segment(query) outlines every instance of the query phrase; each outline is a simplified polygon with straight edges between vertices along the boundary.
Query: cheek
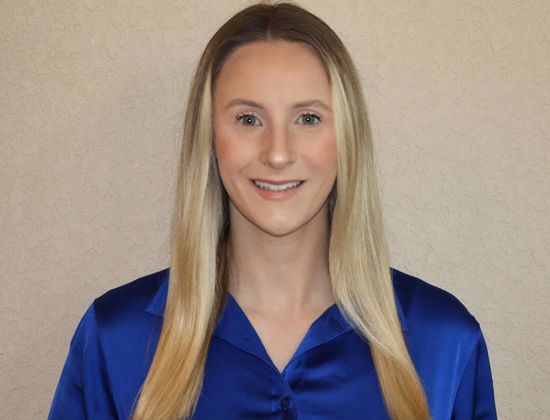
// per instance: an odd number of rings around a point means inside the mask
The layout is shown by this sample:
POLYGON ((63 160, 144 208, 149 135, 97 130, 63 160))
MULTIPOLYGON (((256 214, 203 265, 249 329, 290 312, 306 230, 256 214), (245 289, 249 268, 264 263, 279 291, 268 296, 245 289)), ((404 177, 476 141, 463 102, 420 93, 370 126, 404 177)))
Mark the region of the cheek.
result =
POLYGON ((226 166, 226 164, 232 162, 236 157, 238 149, 237 142, 233 139, 231 135, 224 130, 216 130, 214 145, 216 154, 218 161, 221 166, 226 166))
POLYGON ((222 138, 217 137, 215 140, 214 145, 216 156, 219 164, 223 167, 224 163, 230 161, 232 156, 233 150, 231 143, 222 138))
POLYGON ((310 148, 307 152, 308 159, 318 170, 323 172, 327 175, 336 176, 337 156, 336 140, 334 136, 330 135, 320 140, 315 148, 310 148))
POLYGON ((248 164, 251 158, 251 148, 245 146, 241 140, 240 142, 238 136, 232 135, 224 134, 216 137, 214 143, 215 152, 219 167, 221 172, 233 172, 238 171, 248 164))

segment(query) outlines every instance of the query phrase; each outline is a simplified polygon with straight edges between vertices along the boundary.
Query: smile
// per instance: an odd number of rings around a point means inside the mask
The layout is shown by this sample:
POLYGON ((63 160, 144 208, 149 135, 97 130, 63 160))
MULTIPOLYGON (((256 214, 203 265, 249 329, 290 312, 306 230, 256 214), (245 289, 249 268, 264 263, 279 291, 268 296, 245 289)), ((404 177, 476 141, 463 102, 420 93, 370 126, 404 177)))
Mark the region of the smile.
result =
POLYGON ((265 200, 279 202, 289 200, 300 192, 303 188, 304 180, 297 180, 277 182, 273 183, 259 180, 251 179, 251 184, 257 193, 265 200))
POLYGON ((299 187, 305 181, 296 181, 283 184, 278 184, 280 185, 254 180, 251 181, 257 186, 262 189, 276 192, 299 187))

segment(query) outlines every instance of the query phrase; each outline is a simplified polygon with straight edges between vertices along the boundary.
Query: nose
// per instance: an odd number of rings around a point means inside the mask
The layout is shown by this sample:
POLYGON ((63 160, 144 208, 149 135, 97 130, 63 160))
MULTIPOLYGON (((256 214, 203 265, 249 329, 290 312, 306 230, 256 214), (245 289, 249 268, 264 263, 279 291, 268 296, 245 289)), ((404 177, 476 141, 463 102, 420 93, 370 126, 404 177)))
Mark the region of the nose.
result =
POLYGON ((292 142, 291 136, 286 127, 272 127, 266 131, 262 140, 263 145, 261 153, 260 159, 264 165, 272 167, 274 169, 282 169, 291 164, 295 161, 295 151, 292 142))

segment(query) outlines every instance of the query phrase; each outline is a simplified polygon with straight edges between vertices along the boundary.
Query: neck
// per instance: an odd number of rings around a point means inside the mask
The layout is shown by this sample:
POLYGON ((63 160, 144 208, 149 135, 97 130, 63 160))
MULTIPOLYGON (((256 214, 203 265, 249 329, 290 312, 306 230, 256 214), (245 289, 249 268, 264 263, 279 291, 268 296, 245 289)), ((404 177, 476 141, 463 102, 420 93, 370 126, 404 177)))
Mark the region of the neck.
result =
POLYGON ((307 224, 284 236, 274 236, 267 233, 246 219, 235 209, 231 208, 230 251, 230 269, 229 290, 242 306, 262 312, 297 314, 330 306, 334 301, 331 288, 328 264, 328 245, 329 239, 328 210, 325 205, 307 224))

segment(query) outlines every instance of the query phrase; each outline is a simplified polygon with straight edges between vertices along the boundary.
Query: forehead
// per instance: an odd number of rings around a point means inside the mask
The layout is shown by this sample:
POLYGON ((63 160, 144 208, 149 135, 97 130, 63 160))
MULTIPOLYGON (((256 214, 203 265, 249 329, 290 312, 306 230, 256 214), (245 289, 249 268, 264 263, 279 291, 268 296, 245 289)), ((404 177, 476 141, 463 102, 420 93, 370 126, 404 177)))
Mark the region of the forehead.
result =
POLYGON ((243 95, 248 94, 256 96, 278 94, 290 96, 318 94, 316 96, 325 96, 330 94, 330 86, 329 79, 322 61, 316 54, 303 44, 295 42, 281 41, 257 41, 238 48, 229 55, 222 68, 215 85, 215 93, 217 97, 238 94, 243 95))

